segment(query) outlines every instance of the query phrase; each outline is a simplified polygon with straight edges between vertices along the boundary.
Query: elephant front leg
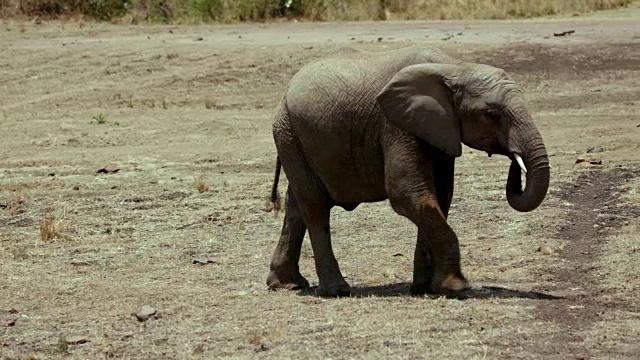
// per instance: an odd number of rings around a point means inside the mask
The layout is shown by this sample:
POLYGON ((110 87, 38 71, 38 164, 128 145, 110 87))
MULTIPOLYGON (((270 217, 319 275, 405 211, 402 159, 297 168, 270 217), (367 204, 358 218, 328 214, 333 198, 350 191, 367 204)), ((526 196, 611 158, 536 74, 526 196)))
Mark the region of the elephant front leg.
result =
MULTIPOLYGON (((433 279, 433 264, 430 251, 427 245, 428 234, 425 233, 427 227, 423 226, 418 226, 418 236, 414 256, 414 277, 411 289, 411 294, 419 294, 432 293, 431 287, 431 283, 433 279)), ((455 159, 444 154, 434 156, 432 171, 438 205, 445 219, 447 218, 452 200, 454 183, 454 171, 455 159)))
POLYGON ((302 244, 306 230, 306 226, 300 213, 297 201, 293 195, 289 187, 286 194, 286 208, 284 222, 278 244, 272 256, 270 267, 270 272, 267 279, 267 284, 270 289, 282 288, 292 290, 304 289, 309 287, 309 282, 299 273, 299 261, 302 244))
POLYGON ((411 294, 417 294, 432 293, 446 295, 453 295, 469 289, 469 284, 461 272, 460 261, 460 254, 458 240, 456 235, 447 223, 444 215, 440 209, 437 201, 426 189, 422 195, 399 198, 391 198, 392 205, 398 213, 407 217, 418 226, 418 234, 414 257, 414 267, 413 282, 411 286, 411 294))
POLYGON ((446 295, 454 295, 469 289, 469 285, 461 271, 459 246, 457 237, 439 211, 427 211, 434 214, 424 216, 419 226, 418 237, 414 261, 414 280, 411 287, 411 293, 416 294, 432 293, 446 295))
POLYGON ((414 277, 410 292, 417 294, 432 292, 437 294, 452 295, 466 290, 469 286, 461 271, 458 238, 446 221, 453 188, 453 159, 431 151, 421 151, 419 145, 407 141, 404 145, 390 148, 387 157, 385 170, 387 191, 391 205, 395 211, 411 220, 419 228, 414 260, 414 277))

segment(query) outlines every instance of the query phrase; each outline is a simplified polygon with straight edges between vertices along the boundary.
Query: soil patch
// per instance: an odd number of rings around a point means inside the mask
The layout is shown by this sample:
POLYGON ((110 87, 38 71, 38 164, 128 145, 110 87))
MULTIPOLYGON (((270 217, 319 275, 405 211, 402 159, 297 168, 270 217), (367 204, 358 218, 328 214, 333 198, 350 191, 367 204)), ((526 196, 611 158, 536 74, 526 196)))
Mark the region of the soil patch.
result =
POLYGON ((615 44, 599 44, 556 46, 537 44, 529 44, 511 45, 476 53, 475 62, 488 64, 499 67, 511 74, 541 76, 545 78, 576 80, 593 78, 594 74, 606 71, 614 72, 619 75, 609 74, 613 77, 622 75, 623 71, 640 71, 640 43, 617 43, 615 44))
POLYGON ((640 170, 619 168, 610 171, 600 170, 591 170, 580 175, 574 183, 566 185, 554 195, 572 205, 567 213, 565 224, 561 226, 555 236, 568 242, 560 254, 564 265, 555 269, 553 274, 556 279, 556 288, 561 289, 578 289, 579 295, 573 295, 557 301, 540 303, 537 308, 537 314, 542 319, 556 322, 565 330, 553 336, 551 340, 544 344, 548 352, 558 354, 569 348, 575 353, 585 353, 586 349, 581 344, 583 340, 578 332, 587 328, 606 312, 613 310, 638 311, 634 304, 626 303, 619 303, 603 300, 599 295, 605 292, 589 275, 594 268, 594 262, 601 254, 602 245, 606 243, 609 236, 632 219, 640 216, 640 206, 626 204, 620 197, 620 186, 640 175, 640 170))

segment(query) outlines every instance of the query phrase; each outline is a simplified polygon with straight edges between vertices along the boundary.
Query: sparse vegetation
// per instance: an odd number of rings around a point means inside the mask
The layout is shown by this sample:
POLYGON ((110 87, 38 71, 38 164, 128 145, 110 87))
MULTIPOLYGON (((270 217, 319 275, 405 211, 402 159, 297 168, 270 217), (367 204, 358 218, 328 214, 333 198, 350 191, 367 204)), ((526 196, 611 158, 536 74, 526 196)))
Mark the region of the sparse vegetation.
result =
POLYGON ((12 191, 7 197, 6 201, 0 203, 0 207, 5 209, 9 215, 14 216, 26 212, 26 198, 25 194, 20 191, 12 191))
MULTIPOLYGON (((334 358, 471 359, 552 358, 637 359, 639 331, 637 304, 640 215, 624 210, 640 203, 637 100, 638 46, 629 30, 640 9, 626 9, 622 19, 584 18, 502 24, 469 21, 465 34, 444 42, 441 37, 461 24, 439 23, 423 25, 390 23, 268 25, 242 24, 223 28, 162 26, 126 27, 112 25, 6 21, 9 30, 0 32, 2 74, 0 98, 8 116, 1 124, 0 159, 0 359, 37 359, 334 358), (321 299, 311 291, 267 291, 265 282, 272 253, 283 232, 284 209, 276 218, 262 209, 270 194, 274 173, 273 112, 292 73, 303 64, 344 45, 371 51, 417 45, 439 47, 465 61, 479 61, 505 68, 521 86, 551 155, 552 190, 539 210, 525 214, 511 211, 504 197, 504 182, 510 161, 504 156, 491 157, 466 147, 456 162, 456 184, 449 220, 460 240, 463 269, 474 285, 496 286, 465 300, 409 296, 417 229, 409 220, 395 214, 388 202, 362 204, 350 213, 336 206, 331 212, 332 243, 343 273, 356 292, 349 298, 321 299), (636 170, 615 202, 589 179, 574 181, 582 172, 608 172, 620 166, 636 170), (58 238, 43 244, 39 237, 40 215, 60 212, 58 203, 70 209, 58 238), (592 146, 603 146, 601 169, 578 168, 575 159, 592 146), (15 190, 23 194, 26 212, 13 217, 3 208, 15 190), (147 55, 164 54, 171 50, 181 55, 164 63, 157 72, 148 72, 147 55), (590 203, 564 202, 558 194, 575 183, 590 203), (141 324, 135 315, 144 304, 154 305, 164 316, 141 324), (203 174, 210 190, 201 194, 195 189, 196 177, 203 174), (575 38, 554 38, 551 32, 576 28, 575 38), (575 231, 571 240, 556 237, 566 225, 575 231), (96 125, 91 116, 102 112, 109 125, 96 125), (210 96, 218 105, 207 111, 203 103, 210 96), (4 327, 7 317, 18 319, 14 326, 4 327), (222 46, 204 44, 214 36, 222 46), (193 263, 194 258, 205 258, 206 265, 193 263), (90 341, 80 344, 76 339, 85 335, 90 341), (49 74, 26 82, 30 75, 49 74), (160 110, 165 96, 169 109, 160 110), (406 38, 393 34, 400 28, 406 38), (117 77, 104 71, 113 67, 117 77), (79 139, 69 147, 66 139, 79 139), (205 42, 191 41, 205 35, 205 42), (122 128, 110 128, 118 120, 122 128)), ((312 246, 305 235, 299 265, 301 274, 317 286, 312 246)), ((288 179, 283 171, 279 190, 285 194, 288 179)))
POLYGON ((106 122, 106 120, 102 114, 97 114, 99 115, 92 116, 92 120, 93 120, 98 124, 105 124, 106 122))
POLYGON ((84 16, 98 20, 111 20, 120 19, 134 23, 152 21, 170 22, 209 21, 227 22, 244 21, 258 21, 284 17, 294 17, 316 20, 415 19, 497 19, 531 17, 561 14, 581 13, 627 6, 633 0, 447 0, 193 0, 90 0, 86 1, 68 0, 1 0, 0 5, 0 17, 22 16, 35 17, 84 16))
POLYGON ((9 251, 13 259, 18 261, 25 260, 29 258, 29 255, 27 246, 16 246, 14 247, 9 249, 9 251))
POLYGON ((61 354, 67 353, 67 352, 69 348, 69 344, 65 337, 60 337, 58 340, 56 348, 56 351, 61 354))
POLYGON ((198 192, 202 193, 208 191, 209 187, 206 183, 205 179, 203 175, 199 175, 201 176, 196 177, 195 182, 195 187, 198 192))
POLYGON ((66 216, 67 216, 66 208, 55 212, 48 212, 43 215, 40 221, 40 240, 43 242, 51 242, 56 240, 64 236, 68 225, 66 216))
POLYGON ((213 109, 217 107, 218 105, 218 104, 217 100, 211 97, 207 97, 204 101, 205 108, 208 109, 213 109))

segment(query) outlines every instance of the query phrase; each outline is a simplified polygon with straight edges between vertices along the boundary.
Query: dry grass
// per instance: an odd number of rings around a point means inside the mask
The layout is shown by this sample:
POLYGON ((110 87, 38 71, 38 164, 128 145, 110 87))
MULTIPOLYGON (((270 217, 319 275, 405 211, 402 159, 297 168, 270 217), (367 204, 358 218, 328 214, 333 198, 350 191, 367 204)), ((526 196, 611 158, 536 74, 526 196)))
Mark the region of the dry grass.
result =
POLYGON ((218 105, 218 104, 217 100, 212 97, 207 97, 204 101, 205 108, 208 109, 213 109, 217 107, 218 105))
POLYGON ((533 1, 525 0, 482 0, 478 1, 472 0, 416 0, 418 1, 398 2, 396 6, 391 6, 392 17, 402 19, 493 19, 524 18, 564 14, 576 14, 609 9, 628 5, 632 1, 624 0, 537 0, 533 1))
POLYGON ((13 191, 9 193, 6 200, 0 204, 5 210, 9 215, 14 216, 23 213, 27 211, 27 200, 28 196, 24 192, 17 190, 18 191, 13 191))
MULTIPOLYGON (((607 308, 595 323, 572 327, 538 317, 537 307, 554 305, 554 301, 528 298, 535 291, 567 290, 577 287, 614 292, 595 296, 633 307, 636 297, 638 252, 630 253, 639 226, 635 220, 610 239, 594 271, 584 275, 585 283, 558 285, 552 271, 565 264, 561 251, 566 242, 553 236, 567 208, 553 191, 582 172, 573 163, 589 146, 604 146, 604 168, 640 164, 635 92, 638 66, 630 57, 634 50, 617 44, 629 40, 629 22, 591 20, 586 22, 544 21, 545 26, 578 29, 573 38, 541 39, 551 31, 531 22, 468 23, 478 31, 444 42, 441 34, 460 27, 449 23, 416 28, 414 23, 255 25, 185 27, 151 26, 127 28, 104 24, 45 23, 41 25, 7 22, 0 34, 3 81, 0 91, 3 136, 0 146, 0 189, 5 192, 19 188, 29 193, 28 211, 15 217, 0 209, 0 317, 16 316, 16 325, 0 330, 0 357, 23 359, 33 354, 34 358, 229 358, 440 358, 473 359, 612 357, 631 360, 637 337, 637 312, 607 308), (507 67, 523 89, 552 156, 552 192, 539 210, 524 215, 511 210, 503 197, 508 160, 464 148, 464 154, 456 163, 456 185, 450 221, 460 239, 464 272, 472 281, 494 284, 509 290, 463 301, 408 296, 416 229, 409 221, 395 214, 386 202, 362 205, 352 212, 332 209, 332 243, 342 271, 357 293, 351 298, 321 299, 311 293, 267 292, 265 282, 271 255, 282 229, 283 213, 276 218, 264 211, 264 201, 271 191, 275 153, 271 129, 273 112, 292 73, 305 63, 345 44, 366 50, 390 49, 418 43, 441 47, 468 60, 477 59, 507 67), (53 241, 33 247, 40 213, 67 220, 59 232, 79 241, 53 241), (147 304, 159 309, 163 318, 140 323, 131 314, 147 304), (100 112, 123 126, 97 126, 88 120, 100 112), (95 170, 111 163, 119 163, 120 172, 95 176, 95 170), (197 174, 204 174, 209 191, 201 194, 194 189, 197 174), (84 335, 91 341, 78 345, 58 341, 84 335), (220 105, 207 110, 202 102, 210 96, 220 105), (61 202, 69 209, 66 217, 53 210, 61 202), (377 42, 379 31, 397 38, 377 42), (214 260, 204 265, 192 264, 195 257, 214 260), (544 245, 554 250, 551 255, 537 250, 544 245), (167 61, 167 51, 180 55, 167 61), (520 43, 495 46, 498 41, 520 43), (590 45, 571 45, 574 39, 590 45)), ((317 284, 312 249, 304 239, 300 269, 312 284, 317 284)), ((279 189, 286 190, 287 182, 283 173, 279 189)))
POLYGON ((40 220, 39 227, 40 241, 45 242, 43 243, 51 242, 66 236, 66 231, 68 227, 67 210, 63 208, 57 211, 45 213, 40 220))
POLYGON ((202 193, 207 191, 209 190, 209 186, 207 184, 205 179, 203 175, 199 175, 201 176, 196 177, 194 186, 198 192, 202 193))

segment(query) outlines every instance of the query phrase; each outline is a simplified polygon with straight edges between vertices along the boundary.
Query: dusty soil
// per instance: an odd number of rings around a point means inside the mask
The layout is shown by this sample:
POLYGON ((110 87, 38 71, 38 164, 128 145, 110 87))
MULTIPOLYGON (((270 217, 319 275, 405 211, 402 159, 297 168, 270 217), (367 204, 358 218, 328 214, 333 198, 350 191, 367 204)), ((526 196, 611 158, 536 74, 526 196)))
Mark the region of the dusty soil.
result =
POLYGON ((637 179, 639 171, 618 168, 608 171, 596 170, 581 174, 574 183, 567 183, 556 195, 570 206, 566 216, 565 223, 559 226, 556 236, 566 242, 560 254, 565 261, 565 265, 554 269, 555 285, 542 285, 545 290, 574 288, 574 294, 561 297, 552 302, 537 304, 537 312, 540 317, 563 325, 568 330, 554 336, 545 348, 546 355, 561 354, 567 347, 579 353, 584 339, 578 330, 593 325, 599 318, 611 311, 620 311, 638 314, 640 310, 639 303, 628 299, 612 300, 601 297, 603 293, 610 291, 599 287, 598 274, 594 272, 594 260, 602 255, 602 247, 612 233, 629 224, 631 219, 640 219, 640 205, 626 203, 620 198, 619 191, 622 186, 637 179))
MULTIPOLYGON (((576 18, 489 22, 291 23, 262 25, 198 26, 119 26, 100 24, 3 22, 0 35, 0 359, 43 358, 250 358, 596 358, 637 359, 640 355, 639 277, 640 245, 640 120, 637 109, 640 104, 640 14, 637 7, 576 18), (332 214, 335 253, 355 295, 349 298, 321 299, 312 292, 266 291, 265 278, 283 217, 264 211, 273 176, 275 150, 271 136, 271 115, 290 77, 305 63, 344 45, 373 51, 410 46, 437 46, 460 57, 505 68, 521 85, 550 153, 552 180, 549 196, 538 210, 524 215, 510 209, 503 194, 509 160, 466 149, 456 166, 456 187, 450 220, 461 241, 463 270, 476 287, 464 300, 409 296, 415 227, 392 211, 386 202, 363 205, 351 213, 336 208, 332 214), (59 237, 41 241, 42 219, 50 219, 59 237), (602 165, 575 164, 580 156, 598 157, 602 165), (551 33, 575 29, 571 36, 555 37, 551 33), (158 309, 141 315, 144 305, 158 309), (603 152, 587 153, 590 147, 601 147, 603 152)), ((301 263, 302 273, 316 285, 311 248, 305 240, 301 263)))

